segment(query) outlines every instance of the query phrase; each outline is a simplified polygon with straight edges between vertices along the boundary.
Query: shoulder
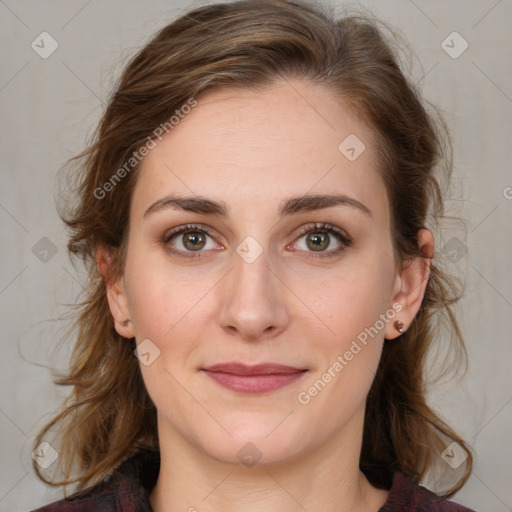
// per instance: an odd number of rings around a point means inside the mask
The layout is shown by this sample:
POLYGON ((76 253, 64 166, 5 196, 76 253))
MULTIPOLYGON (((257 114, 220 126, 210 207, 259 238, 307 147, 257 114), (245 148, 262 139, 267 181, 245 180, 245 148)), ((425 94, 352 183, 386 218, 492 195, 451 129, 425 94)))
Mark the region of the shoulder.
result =
POLYGON ((143 451, 125 460, 113 473, 110 477, 79 496, 67 498, 48 504, 31 512, 88 512, 92 511, 99 512, 135 511, 140 512, 151 512, 149 501, 149 492, 156 481, 159 469, 159 456, 158 452, 143 451))
POLYGON ((117 511, 116 499, 117 489, 118 485, 113 480, 109 480, 100 483, 81 495, 76 497, 68 497, 44 506, 31 512, 85 512, 93 510, 99 512, 113 512, 117 511))
POLYGON ((415 484, 409 476, 400 472, 395 472, 391 489, 389 491, 388 499, 378 512, 477 512, 473 510, 458 504, 445 498, 439 496, 422 486, 415 484))

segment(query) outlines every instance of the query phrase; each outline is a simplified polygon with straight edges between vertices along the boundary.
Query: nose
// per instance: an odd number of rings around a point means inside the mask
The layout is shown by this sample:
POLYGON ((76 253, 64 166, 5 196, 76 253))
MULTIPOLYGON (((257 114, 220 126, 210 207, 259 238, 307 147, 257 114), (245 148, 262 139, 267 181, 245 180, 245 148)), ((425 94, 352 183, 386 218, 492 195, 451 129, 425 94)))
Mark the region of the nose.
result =
POLYGON ((284 302, 284 286, 275 269, 270 268, 265 251, 254 261, 249 263, 236 254, 233 255, 234 267, 228 274, 223 283, 221 305, 219 312, 219 322, 222 328, 232 335, 237 335, 244 340, 255 341, 273 338, 285 330, 289 322, 289 313, 284 302))

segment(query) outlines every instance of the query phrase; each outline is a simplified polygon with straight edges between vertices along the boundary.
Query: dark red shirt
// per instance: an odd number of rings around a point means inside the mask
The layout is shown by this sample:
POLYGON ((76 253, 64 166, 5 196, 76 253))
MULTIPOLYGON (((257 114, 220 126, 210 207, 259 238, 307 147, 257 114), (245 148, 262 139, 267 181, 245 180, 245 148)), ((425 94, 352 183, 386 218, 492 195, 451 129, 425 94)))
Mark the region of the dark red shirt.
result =
MULTIPOLYGON (((84 496, 71 499, 64 499, 38 509, 32 512, 153 512, 149 500, 150 493, 156 483, 160 466, 160 457, 158 451, 141 451, 124 461, 110 477, 90 490, 84 496)), ((396 472, 389 477, 388 485, 384 484, 384 488, 389 490, 388 500, 377 512, 476 512, 467 508, 442 498, 423 487, 417 485, 406 475, 400 472, 396 472)), ((367 475, 370 482, 374 484, 379 477, 367 475)), ((385 481, 380 476, 380 484, 385 481)))

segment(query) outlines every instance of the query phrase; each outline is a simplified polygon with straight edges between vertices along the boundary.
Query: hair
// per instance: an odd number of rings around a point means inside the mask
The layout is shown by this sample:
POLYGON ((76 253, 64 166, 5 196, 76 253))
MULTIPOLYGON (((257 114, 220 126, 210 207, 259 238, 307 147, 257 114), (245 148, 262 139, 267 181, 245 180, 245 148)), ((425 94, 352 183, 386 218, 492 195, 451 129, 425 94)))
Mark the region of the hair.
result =
MULTIPOLYGON (((162 29, 126 64, 88 149, 71 159, 76 199, 59 212, 70 233, 68 244, 69 257, 77 256, 87 268, 88 278, 75 319, 76 339, 67 372, 54 380, 56 385, 73 386, 59 413, 41 429, 34 442, 36 448, 55 427, 60 436, 57 465, 66 477, 58 482, 47 478, 34 461, 34 469, 41 480, 52 486, 77 484, 75 495, 84 493, 107 477, 126 457, 143 449, 158 450, 156 410, 142 379, 138 360, 134 355, 135 339, 127 340, 116 332, 106 297, 106 283, 123 273, 130 202, 140 167, 140 161, 127 170, 126 164, 156 137, 155 128, 168 122, 171 115, 188 102, 222 87, 240 87, 257 91, 280 80, 299 79, 327 89, 371 128, 377 140, 378 170, 384 181, 391 212, 391 234, 397 259, 404 265, 413 257, 428 257, 419 250, 417 234, 432 218, 435 222, 443 216, 443 179, 448 183, 453 166, 448 133, 441 117, 432 113, 411 80, 406 77, 390 36, 382 24, 366 14, 356 13, 337 18, 329 9, 305 0, 245 0, 197 7, 162 29), (101 276, 96 263, 96 250, 102 246, 113 258, 107 274, 101 276)), ((467 481, 472 469, 471 449, 427 404, 426 362, 429 349, 440 345, 439 326, 446 326, 450 334, 446 343, 450 352, 466 357, 466 348, 452 307, 462 294, 453 276, 447 275, 437 263, 438 251, 431 259, 430 273, 420 310, 406 332, 393 341, 384 343, 381 359, 367 399, 360 468, 382 466, 409 474, 417 484, 433 469, 449 439, 464 447, 468 455, 463 473, 444 496, 451 496, 467 481)))

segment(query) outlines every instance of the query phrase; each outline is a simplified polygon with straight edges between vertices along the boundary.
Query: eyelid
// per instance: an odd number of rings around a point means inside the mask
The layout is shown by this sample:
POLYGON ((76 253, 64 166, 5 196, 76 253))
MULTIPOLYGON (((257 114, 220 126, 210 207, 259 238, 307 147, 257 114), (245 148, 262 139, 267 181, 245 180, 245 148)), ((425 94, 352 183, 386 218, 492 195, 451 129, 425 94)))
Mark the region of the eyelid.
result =
POLYGON ((316 230, 319 231, 324 231, 337 234, 344 242, 348 243, 352 242, 352 238, 348 234, 346 231, 332 224, 325 222, 312 222, 300 227, 298 232, 294 235, 296 238, 300 238, 305 235, 316 230))
POLYGON ((331 236, 334 234, 339 240, 340 246, 336 249, 321 251, 299 251, 304 253, 305 257, 312 259, 316 259, 336 257, 352 245, 353 239, 346 231, 332 224, 324 222, 312 222, 301 227, 294 235, 294 240, 287 247, 295 243, 307 234, 317 232, 327 232, 331 236))
MULTIPOLYGON (((179 257, 188 258, 196 258, 205 257, 203 253, 207 252, 202 250, 196 251, 185 251, 175 248, 170 244, 171 240, 180 235, 189 232, 200 232, 211 238, 216 243, 214 244, 223 246, 217 242, 216 238, 221 236, 211 228, 202 224, 187 224, 185 225, 178 226, 166 232, 161 239, 161 242, 165 249, 171 253, 179 257)), ((215 249, 208 249, 211 250, 218 250, 217 248, 215 249)))
POLYGON ((215 236, 221 236, 211 228, 205 225, 201 224, 188 224, 179 226, 175 227, 165 233, 162 239, 168 242, 177 235, 191 231, 198 231, 204 233, 212 238, 215 236))

